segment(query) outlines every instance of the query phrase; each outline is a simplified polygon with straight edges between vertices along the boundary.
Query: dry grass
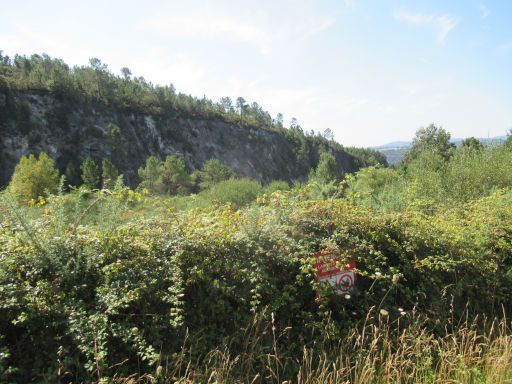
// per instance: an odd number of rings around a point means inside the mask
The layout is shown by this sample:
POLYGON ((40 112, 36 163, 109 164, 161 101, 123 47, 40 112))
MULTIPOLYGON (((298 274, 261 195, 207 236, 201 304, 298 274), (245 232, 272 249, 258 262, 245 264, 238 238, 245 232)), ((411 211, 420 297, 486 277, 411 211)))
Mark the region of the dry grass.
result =
POLYGON ((466 322, 436 335, 417 319, 413 321, 405 318, 390 321, 388 316, 373 315, 370 311, 363 325, 351 330, 344 339, 335 343, 326 336, 315 346, 303 348, 302 356, 293 358, 287 355, 286 343, 288 329, 282 330, 278 336, 272 319, 266 323, 261 316, 256 316, 252 325, 247 329, 242 352, 233 355, 228 346, 211 351, 199 360, 193 361, 191 347, 183 349, 181 354, 171 362, 163 362, 158 366, 154 375, 116 379, 115 383, 180 383, 185 384, 208 383, 248 383, 349 384, 426 383, 456 383, 497 384, 512 383, 512 330, 505 320, 491 322, 474 320, 470 323, 466 322))

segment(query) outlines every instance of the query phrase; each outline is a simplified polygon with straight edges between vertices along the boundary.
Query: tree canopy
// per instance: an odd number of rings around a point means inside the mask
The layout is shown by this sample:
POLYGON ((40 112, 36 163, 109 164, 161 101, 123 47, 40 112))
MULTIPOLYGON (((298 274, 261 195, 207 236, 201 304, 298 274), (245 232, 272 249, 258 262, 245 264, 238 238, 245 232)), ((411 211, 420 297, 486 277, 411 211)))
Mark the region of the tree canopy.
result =
POLYGON ((406 164, 417 158, 422 152, 434 152, 446 159, 447 159, 452 155, 455 145, 450 142, 451 134, 441 127, 438 127, 431 123, 429 126, 420 128, 416 133, 411 146, 404 159, 404 163, 406 164))
POLYGON ((55 166, 53 159, 43 152, 37 157, 33 154, 21 157, 20 161, 16 166, 9 186, 9 190, 20 197, 21 199, 26 201, 43 196, 47 193, 56 193, 59 181, 59 174, 55 166))
POLYGON ((82 164, 80 168, 82 172, 81 174, 82 180, 84 185, 90 189, 95 189, 100 187, 100 171, 98 165, 96 161, 90 157, 87 157, 82 164))
POLYGON ((235 177, 235 173, 223 164, 217 159, 212 158, 205 162, 202 168, 198 173, 199 179, 199 184, 202 189, 206 189, 221 181, 224 181, 229 179, 235 177))

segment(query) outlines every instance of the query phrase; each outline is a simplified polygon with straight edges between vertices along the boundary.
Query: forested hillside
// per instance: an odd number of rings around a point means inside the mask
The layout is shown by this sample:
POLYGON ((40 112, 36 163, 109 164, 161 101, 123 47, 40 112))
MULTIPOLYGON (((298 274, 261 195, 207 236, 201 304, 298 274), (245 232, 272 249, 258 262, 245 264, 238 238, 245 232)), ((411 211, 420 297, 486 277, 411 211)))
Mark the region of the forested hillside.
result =
POLYGON ((115 76, 99 59, 91 59, 90 66, 71 68, 60 60, 43 55, 9 57, 0 55, 0 183, 5 184, 9 181, 15 165, 24 154, 46 152, 54 159, 60 172, 66 175, 69 183, 76 185, 81 183, 80 166, 88 156, 99 163, 104 159, 113 163, 123 175, 127 184, 134 187, 140 182, 137 171, 151 155, 163 159, 168 155, 177 155, 183 159, 189 172, 198 169, 209 159, 217 158, 240 176, 248 177, 267 183, 273 180, 304 181, 312 168, 316 168, 321 153, 327 151, 334 155, 339 172, 353 172, 363 166, 386 162, 385 158, 376 151, 347 148, 322 135, 303 131, 295 118, 286 128, 281 114, 273 118, 255 102, 249 104, 241 96, 234 102, 227 97, 215 102, 205 98, 199 99, 176 91, 173 85, 165 86, 154 85, 140 77, 134 77, 128 68, 122 68, 120 76, 115 76))

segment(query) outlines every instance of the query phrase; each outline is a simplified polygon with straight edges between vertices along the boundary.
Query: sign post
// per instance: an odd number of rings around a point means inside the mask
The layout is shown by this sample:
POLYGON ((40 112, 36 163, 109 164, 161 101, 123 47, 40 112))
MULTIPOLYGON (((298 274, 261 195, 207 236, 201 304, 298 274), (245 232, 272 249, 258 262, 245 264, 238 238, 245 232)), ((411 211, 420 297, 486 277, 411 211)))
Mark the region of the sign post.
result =
POLYGON ((331 253, 321 252, 317 252, 315 255, 316 260, 315 265, 317 272, 317 278, 320 284, 329 284, 334 287, 337 294, 342 295, 349 293, 353 288, 355 283, 356 277, 354 270, 357 264, 353 261, 345 264, 341 269, 339 265, 339 256, 331 253))

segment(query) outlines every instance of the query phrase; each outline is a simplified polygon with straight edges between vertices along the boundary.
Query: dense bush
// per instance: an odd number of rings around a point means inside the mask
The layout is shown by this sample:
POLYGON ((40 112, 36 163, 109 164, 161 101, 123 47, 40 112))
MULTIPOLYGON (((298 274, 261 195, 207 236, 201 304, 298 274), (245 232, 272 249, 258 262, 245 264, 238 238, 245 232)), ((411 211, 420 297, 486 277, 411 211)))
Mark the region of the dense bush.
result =
POLYGON ((360 204, 378 209, 387 210, 419 209, 428 212, 454 207, 488 195, 499 189, 512 187, 512 151, 506 147, 489 147, 465 146, 452 150, 448 161, 436 151, 426 150, 420 153, 416 153, 414 160, 410 160, 406 166, 396 169, 391 169, 370 167, 362 170, 347 180, 347 189, 348 195, 360 204))
POLYGON ((23 156, 15 168, 9 187, 10 191, 23 200, 28 201, 32 199, 36 199, 40 196, 50 193, 56 193, 59 181, 59 174, 52 159, 44 152, 37 157, 32 154, 28 156, 23 156))
POLYGON ((251 179, 246 178, 242 179, 230 179, 213 184, 210 188, 203 190, 199 193, 186 196, 175 196, 168 200, 167 204, 170 205, 173 211, 187 211, 199 208, 203 209, 213 206, 227 204, 233 204, 234 207, 240 208, 254 201, 264 190, 258 182, 251 179))
MULTIPOLYGON (((0 228, 0 347, 5 380, 22 382, 35 381, 109 381, 114 375, 153 372, 162 364, 179 360, 181 347, 188 342, 193 346, 191 361, 229 340, 232 353, 243 353, 246 337, 242 330, 253 321, 254 314, 263 311, 279 332, 287 329, 282 341, 291 357, 300 355, 305 345, 314 346, 318 335, 328 332, 334 339, 342 337, 350 326, 360 321, 371 308, 385 309, 390 318, 401 317, 406 324, 408 316, 400 315, 399 307, 406 313, 421 313, 431 319, 431 329, 441 329, 449 318, 461 316, 465 312, 499 315, 508 308, 512 292, 511 248, 512 192, 499 191, 458 209, 429 216, 415 211, 400 213, 377 213, 344 200, 304 201, 307 191, 277 192, 239 211, 229 206, 180 213, 162 214, 143 220, 137 217, 138 203, 122 190, 117 193, 79 191, 60 197, 53 197, 43 208, 1 205, 2 224, 0 228), (319 250, 328 250, 357 261, 359 270, 358 288, 347 300, 318 287, 314 277, 312 255, 319 250), (39 212, 39 217, 28 219, 30 212, 39 212)), ((261 334, 263 344, 272 346, 271 334, 261 334)), ((249 369, 256 374, 262 361, 253 361, 249 369)), ((221 190, 230 193, 229 182, 221 190)))

